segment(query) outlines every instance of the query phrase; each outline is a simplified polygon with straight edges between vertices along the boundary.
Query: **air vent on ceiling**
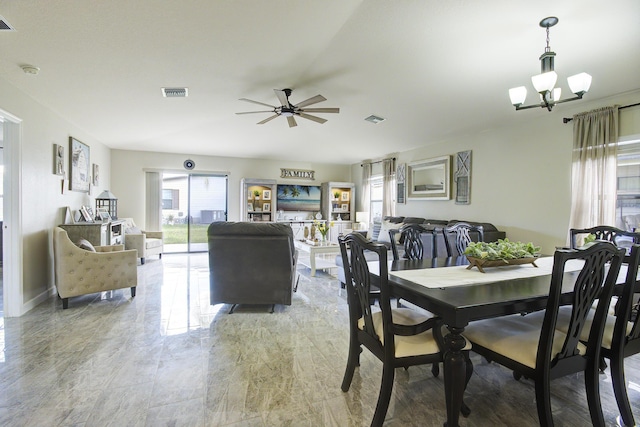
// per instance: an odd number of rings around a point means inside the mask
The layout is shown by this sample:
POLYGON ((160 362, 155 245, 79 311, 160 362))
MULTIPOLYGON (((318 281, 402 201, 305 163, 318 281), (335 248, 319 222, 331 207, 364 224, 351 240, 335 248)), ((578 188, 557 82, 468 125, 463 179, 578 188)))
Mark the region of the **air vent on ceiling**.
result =
POLYGON ((164 97, 187 97, 188 95, 188 88, 162 88, 162 93, 164 97))
POLYGON ((385 120, 384 118, 378 116, 372 115, 371 115, 366 118, 365 117, 365 121, 368 121, 375 124, 379 123, 385 120))
POLYGON ((15 31, 15 29, 8 23, 4 17, 0 16, 0 31, 15 31))

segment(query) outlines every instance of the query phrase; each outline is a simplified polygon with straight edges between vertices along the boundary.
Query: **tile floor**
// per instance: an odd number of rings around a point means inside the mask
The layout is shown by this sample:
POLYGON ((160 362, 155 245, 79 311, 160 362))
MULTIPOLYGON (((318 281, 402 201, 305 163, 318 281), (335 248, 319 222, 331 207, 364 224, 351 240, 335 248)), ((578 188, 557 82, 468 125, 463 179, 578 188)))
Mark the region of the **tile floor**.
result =
MULTIPOLYGON (((374 411, 382 365, 365 350, 349 393, 340 390, 347 349, 347 308, 345 296, 334 276, 321 272, 310 278, 308 269, 301 269, 300 285, 291 307, 278 306, 274 315, 259 307, 240 308, 230 316, 226 305, 210 306, 208 302, 208 271, 206 254, 165 255, 162 260, 150 260, 139 268, 139 284, 136 298, 130 299, 129 289, 71 299, 69 310, 62 310, 60 301, 53 297, 22 317, 5 319, 0 330, 0 426, 12 426, 368 426, 374 411)), ((474 356, 475 373, 469 385, 466 399, 473 413, 461 423, 465 426, 538 426, 532 382, 514 380, 508 370, 474 356)), ((385 426, 441 426, 444 419, 444 390, 442 377, 433 378, 428 367, 397 369, 393 396, 385 426)), ((590 426, 580 374, 552 382, 554 415, 557 426, 590 426)), ((640 358, 634 357, 627 361, 631 398, 640 417, 640 358)), ((615 425, 616 409, 608 374, 601 375, 602 395, 608 425, 615 425)))

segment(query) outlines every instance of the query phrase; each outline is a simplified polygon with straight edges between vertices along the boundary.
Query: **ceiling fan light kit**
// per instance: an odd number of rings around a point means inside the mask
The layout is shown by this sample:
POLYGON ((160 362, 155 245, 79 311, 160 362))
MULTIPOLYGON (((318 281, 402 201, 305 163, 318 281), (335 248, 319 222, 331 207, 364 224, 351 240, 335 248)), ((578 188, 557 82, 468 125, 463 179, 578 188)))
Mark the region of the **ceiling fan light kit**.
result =
POLYGON ((286 88, 281 90, 274 89, 275 94, 281 105, 275 106, 257 101, 252 100, 245 98, 240 98, 240 100, 265 106, 272 109, 267 110, 244 112, 239 112, 235 114, 273 113, 273 115, 257 123, 258 124, 264 124, 280 116, 286 117, 289 127, 297 127, 296 116, 320 123, 324 123, 328 120, 314 115, 308 114, 309 112, 316 113, 339 113, 339 108, 304 108, 320 102, 326 101, 326 98, 321 95, 317 95, 306 100, 302 101, 295 105, 290 103, 289 98, 293 89, 286 88))
POLYGON ((531 77, 532 83, 540 98, 540 103, 529 105, 523 105, 526 99, 527 91, 525 86, 508 89, 512 105, 518 110, 534 108, 547 108, 549 112, 557 104, 582 99, 583 95, 588 92, 591 84, 591 76, 584 72, 568 77, 567 81, 574 97, 561 100, 561 88, 554 88, 558 77, 554 69, 554 57, 557 55, 551 51, 549 43, 549 28, 558 23, 558 17, 548 17, 540 21, 539 25, 547 30, 546 45, 545 52, 540 56, 541 66, 541 73, 531 77))

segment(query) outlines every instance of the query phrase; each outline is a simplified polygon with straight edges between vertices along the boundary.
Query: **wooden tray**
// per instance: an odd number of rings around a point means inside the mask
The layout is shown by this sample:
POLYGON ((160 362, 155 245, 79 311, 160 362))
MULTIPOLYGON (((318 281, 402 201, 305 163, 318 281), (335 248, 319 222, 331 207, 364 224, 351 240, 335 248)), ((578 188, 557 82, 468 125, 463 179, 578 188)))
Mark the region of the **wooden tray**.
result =
POLYGON ((517 259, 501 260, 489 260, 468 256, 467 258, 471 264, 466 269, 470 269, 476 266, 480 272, 484 273, 483 268, 488 267, 494 267, 512 265, 532 264, 534 267, 538 267, 535 263, 536 257, 521 258, 517 259))

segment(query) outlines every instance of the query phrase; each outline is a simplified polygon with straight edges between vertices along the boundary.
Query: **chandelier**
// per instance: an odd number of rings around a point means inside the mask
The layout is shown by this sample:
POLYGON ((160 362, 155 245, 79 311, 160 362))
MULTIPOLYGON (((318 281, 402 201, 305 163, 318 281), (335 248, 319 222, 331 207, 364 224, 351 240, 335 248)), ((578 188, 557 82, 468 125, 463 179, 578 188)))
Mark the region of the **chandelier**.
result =
POLYGON ((548 17, 539 22, 540 27, 546 28, 546 47, 544 52, 539 58, 541 62, 541 73, 531 77, 532 83, 539 95, 541 100, 540 104, 523 105, 527 94, 527 89, 523 86, 509 89, 509 95, 512 103, 517 110, 541 107, 541 108, 547 108, 550 112, 556 104, 582 99, 583 95, 589 90, 592 78, 589 74, 583 72, 567 78, 568 85, 575 96, 573 97, 561 100, 561 88, 554 88, 557 80, 557 75, 554 69, 554 58, 556 54, 551 51, 549 44, 549 29, 558 23, 558 17, 548 17))

